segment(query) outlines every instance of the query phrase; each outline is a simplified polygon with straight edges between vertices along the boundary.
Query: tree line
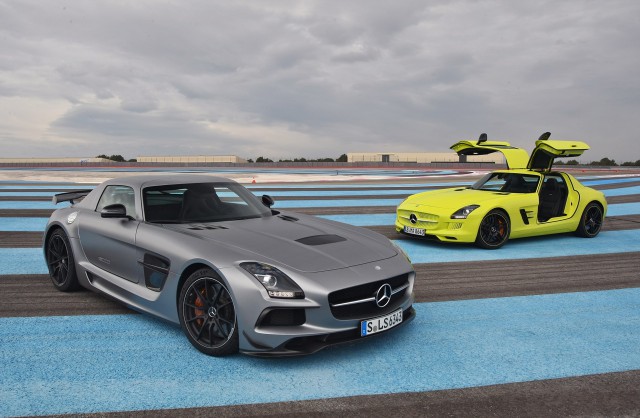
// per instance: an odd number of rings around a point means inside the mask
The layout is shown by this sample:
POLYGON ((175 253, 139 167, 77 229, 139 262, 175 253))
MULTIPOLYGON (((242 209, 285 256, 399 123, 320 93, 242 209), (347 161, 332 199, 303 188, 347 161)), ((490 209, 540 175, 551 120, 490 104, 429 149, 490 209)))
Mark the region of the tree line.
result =
MULTIPOLYGON (((609 157, 605 157, 598 161, 593 161, 584 165, 595 166, 640 166, 640 160, 636 160, 635 162, 630 161, 619 164, 613 159, 607 158, 609 157)), ((569 160, 565 162, 559 161, 558 160, 558 164, 569 165, 579 165, 580 163, 576 160, 569 160)))
MULTIPOLYGON (((584 165, 593 166, 640 166, 640 160, 626 162, 619 164, 613 159, 605 157, 598 161, 592 161, 584 165)), ((303 163, 308 162, 346 162, 348 161, 346 153, 335 159, 331 158, 307 159, 303 157, 291 159, 279 159, 278 162, 299 162, 303 163)), ((95 157, 98 158, 102 158, 117 162, 137 162, 136 158, 127 160, 121 155, 109 155, 101 154, 95 157)), ((255 160, 249 158, 247 162, 265 163, 274 162, 274 160, 259 155, 255 160)), ((558 161, 557 164, 564 165, 580 165, 580 162, 574 159, 573 160, 563 161, 558 161)))

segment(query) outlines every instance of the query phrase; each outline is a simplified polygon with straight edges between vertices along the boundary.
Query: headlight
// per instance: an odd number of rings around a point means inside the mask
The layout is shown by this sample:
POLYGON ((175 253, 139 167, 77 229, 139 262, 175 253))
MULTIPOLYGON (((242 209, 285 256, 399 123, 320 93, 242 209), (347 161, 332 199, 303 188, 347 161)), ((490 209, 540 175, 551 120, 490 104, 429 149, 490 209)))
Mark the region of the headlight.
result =
POLYGON ((451 215, 451 219, 466 219, 470 213, 479 207, 479 205, 468 205, 458 210, 451 215))
POLYGON ((275 298, 288 298, 299 299, 304 298, 304 293, 296 283, 284 273, 278 269, 267 264, 255 262, 246 262, 239 264, 242 268, 254 276, 264 287, 267 291, 270 297, 275 298))

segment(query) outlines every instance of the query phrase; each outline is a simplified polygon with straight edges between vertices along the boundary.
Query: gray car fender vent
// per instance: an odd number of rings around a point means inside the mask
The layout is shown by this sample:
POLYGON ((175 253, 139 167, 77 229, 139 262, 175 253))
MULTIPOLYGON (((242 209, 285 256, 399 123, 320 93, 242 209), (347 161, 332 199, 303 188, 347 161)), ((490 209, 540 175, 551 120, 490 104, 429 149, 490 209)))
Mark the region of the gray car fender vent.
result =
POLYGON ((280 215, 279 218, 284 220, 287 221, 294 222, 299 220, 300 219, 291 216, 285 215, 280 215))
POLYGON ((346 238, 336 235, 331 234, 329 235, 319 235, 311 236, 295 240, 298 242, 305 245, 314 246, 329 244, 346 241, 346 238))

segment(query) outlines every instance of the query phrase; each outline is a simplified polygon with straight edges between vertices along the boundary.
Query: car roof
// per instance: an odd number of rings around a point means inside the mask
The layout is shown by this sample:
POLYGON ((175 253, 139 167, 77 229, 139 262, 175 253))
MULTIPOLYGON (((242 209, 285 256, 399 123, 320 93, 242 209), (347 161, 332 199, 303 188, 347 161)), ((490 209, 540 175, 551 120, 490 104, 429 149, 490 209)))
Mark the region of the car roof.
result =
POLYGON ((127 176, 119 177, 108 180, 103 183, 106 185, 121 185, 130 186, 134 188, 139 188, 157 186, 179 184, 204 183, 207 182, 236 183, 235 181, 227 178, 206 174, 174 173, 161 173, 156 174, 150 174, 127 176))

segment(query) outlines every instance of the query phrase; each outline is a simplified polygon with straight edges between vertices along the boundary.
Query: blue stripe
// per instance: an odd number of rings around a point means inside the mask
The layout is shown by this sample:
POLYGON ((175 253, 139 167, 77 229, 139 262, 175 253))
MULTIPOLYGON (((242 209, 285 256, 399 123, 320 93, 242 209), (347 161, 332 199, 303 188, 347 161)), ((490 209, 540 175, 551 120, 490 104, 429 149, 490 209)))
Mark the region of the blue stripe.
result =
POLYGON ((640 252, 640 230, 604 231, 592 239, 577 237, 571 234, 553 235, 541 237, 510 240, 503 248, 494 251, 479 249, 470 244, 459 244, 435 242, 422 239, 393 241, 405 251, 413 263, 463 262, 472 261, 514 259, 542 258, 581 255, 635 252, 640 252))
POLYGON ((0 264, 0 275, 25 274, 48 274, 43 252, 41 248, 0 248, 0 260, 3 260, 0 264))
POLYGON ((50 201, 0 201, 0 209, 11 209, 15 210, 18 209, 54 209, 62 207, 69 206, 68 204, 64 203, 56 206, 50 201))
MULTIPOLYGON (((396 217, 394 213, 387 213, 385 214, 352 214, 330 215, 318 215, 318 217, 357 226, 369 226, 390 225, 394 225, 396 217)), ((612 216, 635 215, 640 214, 640 202, 633 202, 629 203, 615 204, 608 205, 607 216, 612 216)))
POLYGON ((14 192, 10 191, 8 192, 4 191, 0 191, 0 196, 5 197, 51 197, 57 193, 60 193, 58 192, 42 192, 38 191, 18 192, 14 192))
POLYGON ((631 203, 612 204, 607 206, 607 216, 616 216, 631 215, 635 215, 640 214, 640 203, 636 202, 629 202, 631 203))
MULTIPOLYGON (((497 251, 492 251, 479 249, 470 244, 458 244, 434 242, 422 239, 406 240, 400 240, 394 241, 404 250, 414 263, 450 262, 469 261, 537 258, 610 253, 640 252, 640 230, 604 231, 598 237, 591 239, 576 237, 570 234, 553 235, 542 237, 518 239, 509 241, 504 247, 497 251)), ((41 248, 0 248, 0 259, 4 261, 0 266, 0 274, 46 274, 47 270, 41 248)))
POLYGON ((44 231, 48 220, 48 218, 40 217, 0 217, 0 231, 44 231))
MULTIPOLYGON (((390 225, 394 225, 396 216, 394 213, 388 213, 386 214, 353 214, 331 215, 318 215, 318 217, 344 223, 350 224, 356 226, 369 226, 390 225)), ((1 226, 1 219, 0 224, 1 226)))
POLYGON ((355 345, 337 347, 306 357, 291 359, 258 359, 242 356, 219 358, 206 357, 190 346, 178 327, 143 315, 0 318, 1 416, 83 413, 172 408, 179 408, 290 401, 335 397, 438 390, 471 387, 640 369, 640 288, 606 291, 416 304, 417 319, 406 327, 355 345))
POLYGON ((615 184, 619 184, 631 182, 635 182, 640 181, 640 177, 626 177, 624 178, 618 178, 604 179, 580 181, 583 185, 588 186, 606 185, 615 184))
POLYGON ((636 187, 631 187, 612 189, 605 190, 601 191, 608 197, 619 196, 627 195, 640 194, 640 186, 634 186, 636 187))
POLYGON ((47 189, 71 190, 84 189, 91 189, 96 187, 93 185, 82 184, 70 185, 60 185, 57 183, 48 183, 40 185, 0 185, 0 190, 9 189, 30 189, 34 190, 47 189))
POLYGON ((276 201, 274 208, 278 208, 282 209, 293 208, 324 207, 339 207, 362 206, 396 206, 401 203, 404 199, 341 199, 339 200, 300 200, 276 201))
MULTIPOLYGON (((388 213, 386 214, 353 214, 331 215, 318 215, 322 218, 358 226, 368 226, 393 225, 395 221, 395 213, 388 213)), ((46 225, 47 218, 33 217, 0 217, 0 231, 43 231, 46 225)), ((633 202, 633 203, 614 204, 608 206, 608 216, 612 216, 635 215, 640 214, 640 203, 633 202)))

